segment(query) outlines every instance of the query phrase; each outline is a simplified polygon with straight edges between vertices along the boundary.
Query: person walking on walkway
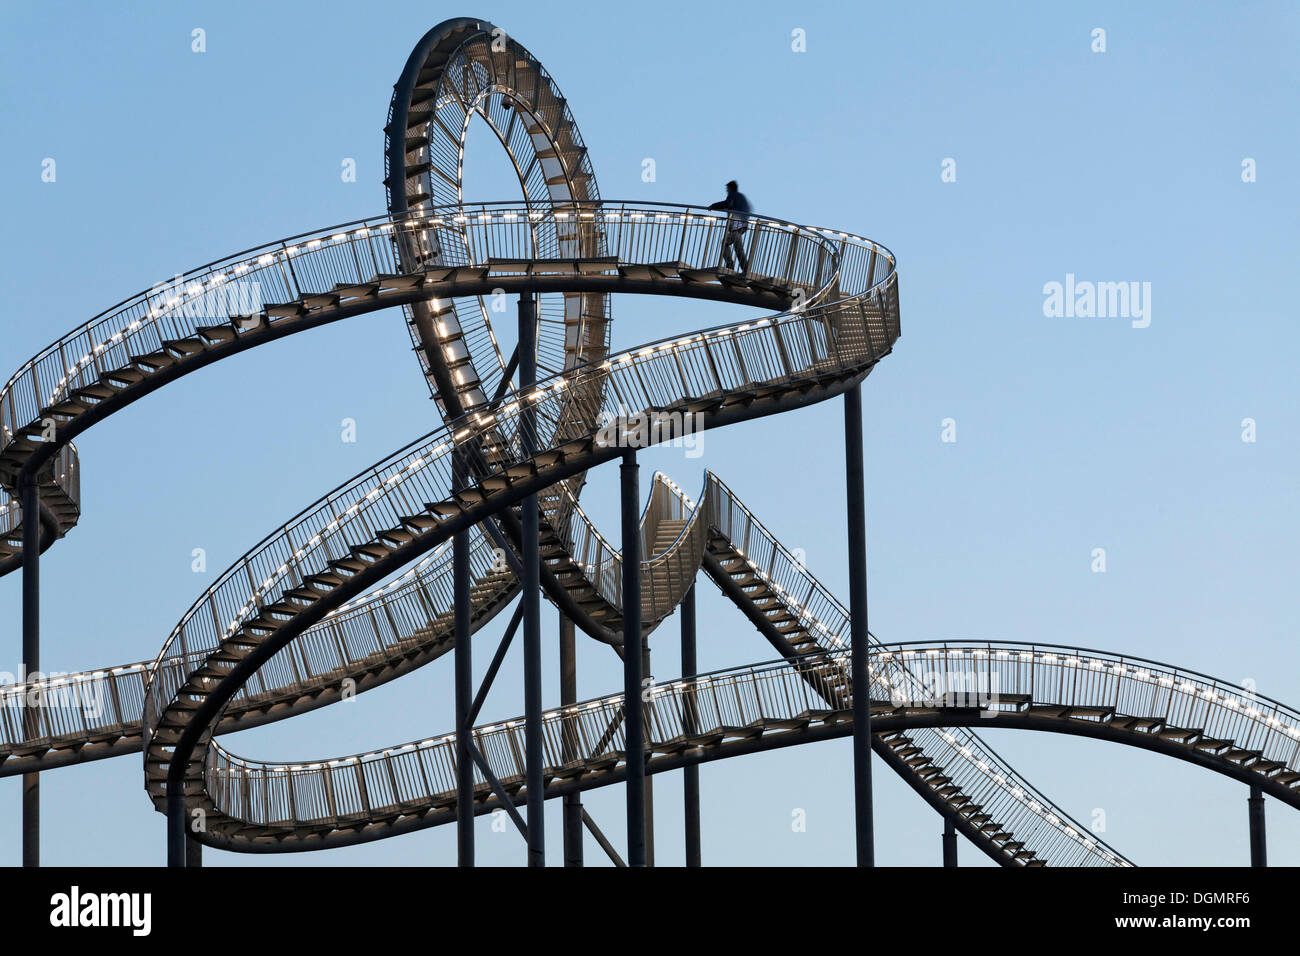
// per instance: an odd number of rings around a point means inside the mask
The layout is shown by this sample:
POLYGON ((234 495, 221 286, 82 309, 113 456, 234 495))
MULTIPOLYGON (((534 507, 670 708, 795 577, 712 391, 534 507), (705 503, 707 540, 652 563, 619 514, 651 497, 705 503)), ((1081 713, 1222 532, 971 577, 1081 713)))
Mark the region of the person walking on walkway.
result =
POLYGON ((710 205, 709 210, 727 210, 728 214, 722 252, 724 262, 727 268, 734 268, 732 252, 740 266, 740 274, 745 275, 748 270, 748 263, 744 250, 744 237, 748 229, 751 207, 745 195, 739 192, 737 183, 733 180, 726 184, 727 195, 725 199, 710 205))

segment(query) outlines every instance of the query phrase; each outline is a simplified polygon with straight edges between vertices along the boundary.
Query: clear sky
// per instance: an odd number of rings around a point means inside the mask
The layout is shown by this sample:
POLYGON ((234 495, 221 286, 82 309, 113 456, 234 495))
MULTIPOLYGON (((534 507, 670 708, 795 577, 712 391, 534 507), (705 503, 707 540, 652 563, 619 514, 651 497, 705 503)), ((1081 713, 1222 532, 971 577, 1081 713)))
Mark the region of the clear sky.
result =
MULTIPOLYGON (((0 379, 45 345, 119 300, 202 263, 263 242, 384 211, 382 130, 391 89, 414 42, 440 19, 471 14, 501 25, 539 57, 569 97, 607 199, 709 203, 735 177, 758 212, 869 235, 899 258, 903 338, 865 384, 871 628, 883 641, 977 638, 1056 642, 1136 654, 1213 674, 1300 705, 1295 582, 1300 571, 1300 419, 1296 366, 1298 8, 1294 3, 878 4, 759 2, 554 5, 492 2, 468 9, 425 3, 5 3, 0 6, 0 252, 0 379), (1044 315, 1045 284, 1077 280, 1150 282, 1150 323, 1044 315), (193 29, 206 30, 206 53, 191 52, 193 29), (356 159, 357 183, 340 181, 346 158, 356 159), (41 182, 43 159, 56 160, 57 181, 41 182), (1106 573, 1093 573, 1093 549, 1106 549, 1106 573), (656 181, 642 181, 643 159, 655 159, 656 181), (957 442, 941 441, 944 419, 954 420, 957 442)), ((70 671, 151 658, 197 593, 256 540, 333 486, 437 424, 399 313, 387 311, 289 338, 189 376, 82 436, 84 519, 42 563, 44 669, 70 671), (340 441, 341 419, 356 419, 357 442, 340 441), (190 570, 195 547, 208 553, 207 574, 190 570)), ((1186 763, 1116 745, 1052 735, 981 731, 1023 774, 1082 821, 1104 809, 1107 839, 1139 864, 1246 863, 1246 787, 1186 763)), ((665 449, 643 455, 643 488, 660 468, 693 493, 710 467, 840 596, 847 598, 841 403, 834 402, 706 435, 702 459, 665 449)), ((843 740, 708 765, 702 771, 705 863, 847 864, 853 859, 850 743, 843 740), (793 810, 806 811, 807 832, 791 832, 793 810)), ((46 864, 160 864, 165 824, 146 799, 138 756, 52 772, 42 779, 46 864)), ((327 758, 450 730, 450 657, 350 703, 227 739, 236 752, 266 760, 327 758)), ((881 764, 876 763, 877 858, 881 864, 938 864, 941 820, 881 764)), ((206 851, 207 865, 453 863, 454 831, 447 827, 362 847, 269 859, 206 851)), ((729 320, 737 308, 660 298, 615 303, 618 348, 729 320)), ((769 660, 771 649, 707 581, 700 582, 700 668, 769 660)), ((497 144, 482 125, 470 133, 468 199, 518 199, 497 144)), ((656 777, 657 851, 661 863, 682 861, 679 775, 656 777)), ((606 647, 579 644, 579 695, 617 692, 620 665, 606 647)), ((19 579, 0 579, 0 670, 19 670, 19 579)), ((1300 865, 1300 814, 1269 800, 1270 861, 1300 865)), ((0 779, 0 865, 19 862, 19 780, 0 779)), ((583 503, 617 539, 616 468, 596 471, 583 503)), ((483 713, 488 720, 523 712, 517 646, 483 713)), ((480 861, 522 864, 522 841, 479 822, 480 861)), ((622 789, 587 795, 595 820, 622 845, 622 789)), ((652 638, 657 676, 678 674, 675 617, 652 638)), ((554 610, 546 604, 546 705, 558 703, 554 610)), ((547 805, 549 860, 560 862, 559 804, 547 805)), ((485 666, 505 618, 482 632, 477 659, 485 666)), ((963 843, 963 863, 988 862, 963 843)))

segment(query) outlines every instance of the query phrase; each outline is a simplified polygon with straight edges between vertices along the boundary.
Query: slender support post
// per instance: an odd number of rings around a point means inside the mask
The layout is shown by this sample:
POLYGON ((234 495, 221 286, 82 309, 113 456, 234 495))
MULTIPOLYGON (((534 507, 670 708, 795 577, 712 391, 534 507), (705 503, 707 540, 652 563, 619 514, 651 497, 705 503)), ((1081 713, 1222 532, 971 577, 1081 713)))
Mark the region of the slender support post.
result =
POLYGON ((188 863, 188 845, 189 841, 183 791, 178 787, 173 787, 171 778, 169 774, 166 799, 167 855, 169 868, 185 868, 188 863))
MULTIPOLYGON (((583 854, 583 812, 580 791, 564 794, 563 801, 563 857, 565 867, 580 867, 584 865, 583 854)), ((561 612, 559 617, 560 657, 560 687, 562 708, 577 703, 575 624, 561 612)), ((562 758, 566 764, 578 758, 578 749, 575 728, 565 721, 562 737, 562 758)))
MULTIPOLYGON (((474 699, 470 626, 470 548, 469 533, 467 529, 453 535, 453 585, 454 625, 455 745, 457 776, 457 860, 460 867, 473 867, 475 863, 474 822, 474 773, 471 752, 474 699)), ((453 459, 454 469, 453 482, 459 491, 468 484, 467 465, 463 451, 456 451, 453 459)))
POLYGON ((950 816, 945 815, 942 841, 943 851, 943 867, 958 867, 957 837, 954 822, 950 816))
MULTIPOLYGON (((654 832, 654 814, 653 775, 647 773, 644 778, 646 842, 646 866, 651 867, 655 866, 654 832)), ((643 684, 649 681, 649 686, 653 687, 653 672, 651 666, 650 649, 647 641, 642 641, 642 666, 643 684)))
POLYGON ((501 806, 511 818, 527 843, 528 837, 528 827, 501 783, 475 744, 471 743, 470 750, 471 758, 478 767, 501 806))
MULTIPOLYGON (((524 614, 525 750, 529 866, 545 866, 544 820, 542 700, 539 525, 537 496, 533 494, 522 500, 521 507, 522 534, 521 545, 524 574, 522 582, 522 603, 524 614)), ((520 394, 525 396, 536 383, 536 345, 537 325, 534 299, 531 292, 520 294, 518 309, 518 339, 520 394)), ((529 405, 524 411, 521 430, 523 453, 529 456, 537 451, 536 413, 529 405)))
POLYGON ((1251 786, 1248 802, 1251 867, 1267 867, 1267 859, 1264 796, 1261 789, 1251 786))
POLYGON ((873 811, 872 807, 869 655, 863 433, 861 384, 845 393, 845 437, 851 630, 851 673, 854 725, 853 736, 856 848, 857 866, 874 867, 873 811))
MULTIPOLYGON (((39 671, 39 574, 41 531, 39 487, 36 474, 24 470, 20 472, 19 486, 23 532, 22 545, 23 568, 22 573, 22 650, 24 679, 30 681, 32 675, 39 671)), ((39 773, 24 773, 22 781, 22 857, 24 867, 39 867, 40 861, 39 810, 39 773)), ((29 698, 24 714, 25 734, 28 738, 39 736, 39 709, 29 698)))
POLYGON ((614 847, 599 828, 584 808, 581 814, 581 822, 585 824, 601 847, 616 867, 623 868, 628 865, 621 859, 614 847))
POLYGON ((626 782, 627 844, 629 867, 646 867, 645 762, 641 688, 642 676, 640 582, 639 475, 635 449, 625 449, 620 469, 621 499, 623 640, 626 782))
MULTIPOLYGON (((684 817, 685 831, 685 866, 690 867, 701 867, 701 844, 699 770, 698 764, 692 763, 683 768, 684 817)), ((681 676, 688 679, 697 676, 695 589, 693 585, 687 592, 680 607, 681 621, 681 676)), ((693 689, 687 693, 684 709, 684 732, 689 740, 698 730, 698 715, 693 689)))
POLYGON ((198 841, 191 836, 187 838, 186 849, 186 866, 189 868, 201 868, 203 864, 202 860, 203 856, 202 851, 204 846, 198 841))
POLYGON ((504 660, 522 619, 523 610, 522 606, 517 606, 498 645, 492 660, 475 696, 468 716, 467 725, 472 728, 477 720, 487 696, 491 689, 497 674, 504 660))

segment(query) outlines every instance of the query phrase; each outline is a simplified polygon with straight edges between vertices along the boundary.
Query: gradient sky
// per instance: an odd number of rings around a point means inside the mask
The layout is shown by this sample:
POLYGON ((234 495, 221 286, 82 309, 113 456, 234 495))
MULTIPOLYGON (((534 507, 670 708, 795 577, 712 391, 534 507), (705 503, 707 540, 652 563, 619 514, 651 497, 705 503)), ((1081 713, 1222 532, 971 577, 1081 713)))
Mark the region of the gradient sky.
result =
MULTIPOLYGON (((865 384, 871 628, 882 641, 982 638, 1065 643, 1139 655, 1257 686, 1258 692, 1300 705, 1295 582, 1300 571, 1300 413, 1296 369, 1298 8, 1293 4, 1006 4, 676 3, 547 5, 493 2, 470 8, 421 3, 17 4, 0 5, 0 209, 0 375, 110 305, 188 268, 263 242, 384 211, 381 133, 391 89, 414 42, 440 19, 471 14, 501 25, 539 57, 570 99, 607 199, 708 203, 735 177, 758 212, 871 236, 898 256, 904 337, 865 384), (1070 273, 1083 280, 1151 282, 1152 323, 1043 316, 1043 286, 1070 273), (191 53, 192 29, 206 30, 207 53, 191 53), (1090 570, 1095 547, 1107 549, 1107 573, 1090 570), (43 158, 57 160, 57 182, 41 182, 43 158), (957 443, 940 442, 943 419, 956 420, 957 443), (358 182, 341 182, 343 159, 356 159, 358 182), (1242 442, 1242 419, 1255 419, 1258 441, 1242 442), (1106 29, 1106 53, 1090 50, 1095 27, 1106 29), (944 159, 956 160, 957 182, 940 181, 944 159), (1256 160, 1257 182, 1241 181, 1244 158, 1256 160), (655 159, 657 181, 642 182, 642 159, 655 159), (807 52, 791 51, 792 30, 806 31, 807 52)), ((331 487, 438 424, 399 313, 390 310, 292 337, 193 374, 82 435, 84 519, 43 561, 43 665, 66 672, 151 658, 197 593, 255 541, 331 487), (357 420, 357 443, 340 442, 341 419, 357 420), (207 549, 208 573, 191 572, 193 548, 207 549)), ((1042 790, 1083 821, 1104 809, 1107 840, 1140 864, 1246 863, 1246 787, 1179 761, 1099 741, 981 729, 989 743, 1042 790)), ((847 598, 841 403, 833 402, 707 434, 702 459, 669 449, 644 453, 642 485, 660 468, 693 494, 710 467, 842 598, 847 598)), ((702 772, 705 863, 848 864, 853 859, 850 741, 843 740, 706 765, 702 772), (807 832, 791 832, 794 809, 806 810, 807 832)), ((55 771, 42 778, 45 864, 160 864, 165 824, 146 799, 138 756, 55 771)), ((451 729, 451 657, 347 704, 226 739, 236 752, 256 758, 305 760, 357 752, 451 729)), ((877 761, 877 861, 936 866, 941 819, 877 761)), ((315 854, 256 858, 206 850, 206 865, 443 864, 454 862, 454 829, 445 827, 371 845, 315 854)), ((736 306, 626 296, 615 303, 617 348, 729 320, 736 306)), ((771 649, 710 583, 701 582, 700 669, 769 660, 771 649)), ((518 199, 497 142, 478 124, 468 147, 467 199, 518 199)), ((682 862, 679 774, 655 778, 658 862, 682 862)), ((579 696, 613 693, 622 685, 617 657, 589 641, 579 644, 579 696)), ((19 580, 0 579, 0 670, 19 670, 19 580)), ((1269 800, 1270 861, 1300 865, 1300 814, 1269 800)), ((19 780, 0 779, 0 864, 19 863, 19 780)), ((594 472, 583 505, 617 539, 616 468, 594 472)), ((523 712, 517 644, 483 713, 489 721, 523 712)), ((523 841, 479 821, 479 861, 521 865, 523 841)), ((584 797, 597 822, 622 846, 623 793, 614 787, 584 797)), ((652 637, 657 677, 678 674, 675 617, 652 637)), ((558 704, 555 611, 545 604, 547 706, 558 704)), ((559 803, 547 804, 549 861, 560 862, 559 803)), ((480 670, 505 623, 480 631, 480 670)), ((963 864, 989 862, 963 842, 963 864)))

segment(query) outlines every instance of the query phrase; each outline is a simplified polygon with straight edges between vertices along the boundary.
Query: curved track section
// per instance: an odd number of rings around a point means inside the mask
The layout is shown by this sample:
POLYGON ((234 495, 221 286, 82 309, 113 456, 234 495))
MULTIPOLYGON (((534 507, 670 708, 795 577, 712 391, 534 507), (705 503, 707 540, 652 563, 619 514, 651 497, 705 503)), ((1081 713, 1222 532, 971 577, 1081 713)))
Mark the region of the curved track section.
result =
MULTIPOLYGON (((1300 739, 1300 714, 1213 678, 1130 657, 1065 646, 988 642, 875 645, 870 666, 873 722, 901 755, 915 756, 915 739, 931 728, 954 726, 1024 727, 1116 741, 1172 755, 1261 787, 1290 805, 1300 807, 1296 747, 1300 739)), ((262 827, 243 834, 270 847, 314 824, 323 834, 343 827, 362 835, 376 824, 396 833, 449 820, 440 808, 456 797, 451 757, 454 734, 313 765, 244 762, 222 751, 209 770, 212 792, 221 811, 262 827)), ((839 651, 659 684, 651 697, 646 723, 652 770, 673 770, 692 760, 708 760, 851 734, 851 702, 840 699, 848 652, 839 651)), ((547 712, 548 796, 621 780, 621 694, 547 712)), ((1075 850, 1074 863, 1120 861, 1076 822, 1059 816, 1040 795, 1017 780, 1004 779, 1002 815, 1025 814, 1075 850)), ((522 719, 480 728, 476 742, 517 792, 525 776, 521 758, 522 719)), ((997 780, 1002 773, 988 753, 947 728, 932 731, 956 757, 997 780)), ((983 826, 989 806, 972 803, 965 811, 983 826)), ((483 809, 499 805, 480 780, 483 809)), ((240 837, 226 832, 216 844, 235 847, 240 837)))

